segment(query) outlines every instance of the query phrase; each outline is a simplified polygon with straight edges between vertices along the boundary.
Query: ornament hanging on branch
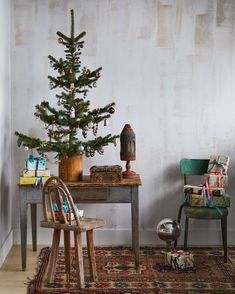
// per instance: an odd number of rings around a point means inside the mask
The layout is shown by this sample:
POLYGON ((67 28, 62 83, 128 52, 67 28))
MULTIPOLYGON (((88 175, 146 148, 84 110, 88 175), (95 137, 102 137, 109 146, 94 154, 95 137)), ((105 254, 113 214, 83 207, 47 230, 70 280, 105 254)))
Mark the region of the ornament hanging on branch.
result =
POLYGON ((70 118, 75 118, 75 109, 73 106, 70 110, 70 118))

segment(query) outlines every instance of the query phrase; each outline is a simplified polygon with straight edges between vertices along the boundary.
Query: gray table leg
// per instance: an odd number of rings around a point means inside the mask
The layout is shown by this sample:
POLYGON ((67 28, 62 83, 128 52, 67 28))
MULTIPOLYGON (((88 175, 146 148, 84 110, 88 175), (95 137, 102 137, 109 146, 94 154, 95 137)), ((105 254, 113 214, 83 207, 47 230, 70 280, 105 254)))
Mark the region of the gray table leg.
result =
POLYGON ((131 200, 132 200, 131 205, 132 226, 132 245, 135 256, 135 263, 136 269, 138 272, 139 268, 139 264, 140 260, 139 253, 139 208, 138 191, 138 187, 131 187, 132 191, 131 200))
POLYGON ((22 266, 22 270, 25 271, 26 269, 26 262, 27 244, 27 203, 23 200, 24 194, 25 193, 21 192, 20 211, 20 222, 21 240, 21 252, 22 266))
POLYGON ((31 221, 32 233, 32 237, 33 251, 37 251, 37 204, 31 204, 31 221))

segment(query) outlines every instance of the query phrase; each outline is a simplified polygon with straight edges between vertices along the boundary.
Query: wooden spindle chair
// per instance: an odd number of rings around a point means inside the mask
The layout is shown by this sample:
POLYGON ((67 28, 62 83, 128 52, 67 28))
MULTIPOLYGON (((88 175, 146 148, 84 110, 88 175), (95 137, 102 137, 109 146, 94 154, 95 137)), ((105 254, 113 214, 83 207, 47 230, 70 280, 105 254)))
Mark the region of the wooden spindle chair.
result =
POLYGON ((97 280, 93 235, 93 230, 97 228, 105 226, 105 221, 101 219, 87 218, 79 218, 76 212, 76 208, 68 189, 62 180, 58 177, 50 177, 44 185, 42 193, 42 198, 44 219, 41 223, 41 227, 54 229, 51 252, 49 262, 47 273, 47 279, 48 283, 53 283, 54 279, 57 256, 59 247, 61 230, 64 230, 64 241, 65 263, 65 270, 68 281, 70 278, 71 265, 70 254, 70 231, 74 231, 75 257, 75 261, 78 287, 83 288, 85 287, 84 272, 82 246, 82 238, 81 233, 86 231, 87 241, 87 249, 89 260, 90 270, 91 276, 94 281, 97 280), (64 213, 63 208, 63 202, 66 201, 68 206, 68 213, 64 213), (55 216, 54 207, 55 202, 58 208, 57 217, 55 216))

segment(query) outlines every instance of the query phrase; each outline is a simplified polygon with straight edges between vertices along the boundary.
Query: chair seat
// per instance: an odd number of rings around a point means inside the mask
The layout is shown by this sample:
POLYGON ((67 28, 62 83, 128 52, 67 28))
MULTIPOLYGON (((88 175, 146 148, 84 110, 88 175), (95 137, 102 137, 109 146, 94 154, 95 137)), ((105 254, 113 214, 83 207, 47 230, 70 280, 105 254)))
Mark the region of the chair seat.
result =
POLYGON ((58 229, 76 231, 81 232, 85 232, 89 230, 92 230, 97 228, 102 227, 105 225, 105 221, 103 219, 89 218, 83 218, 80 220, 80 224, 78 227, 75 221, 72 221, 71 224, 62 224, 58 221, 59 222, 47 221, 41 221, 40 223, 41 227, 48 228, 58 229))
POLYGON ((199 219, 220 219, 224 216, 227 216, 228 214, 228 209, 226 208, 219 208, 219 212, 217 208, 198 207, 185 207, 184 210, 186 216, 190 218, 199 219))

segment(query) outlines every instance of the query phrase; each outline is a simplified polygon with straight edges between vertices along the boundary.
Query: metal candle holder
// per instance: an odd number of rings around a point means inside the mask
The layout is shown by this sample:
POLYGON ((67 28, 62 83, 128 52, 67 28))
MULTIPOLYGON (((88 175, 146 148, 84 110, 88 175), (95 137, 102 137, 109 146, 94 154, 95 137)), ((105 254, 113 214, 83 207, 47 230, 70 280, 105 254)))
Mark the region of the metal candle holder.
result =
POLYGON ((136 177, 136 173, 133 171, 131 171, 131 168, 130 161, 132 161, 136 159, 135 148, 136 147, 135 140, 135 134, 133 130, 130 125, 131 124, 126 124, 123 129, 120 136, 121 149, 120 152, 120 159, 124 161, 126 161, 126 172, 125 170, 122 174, 123 178, 132 178, 136 177))

